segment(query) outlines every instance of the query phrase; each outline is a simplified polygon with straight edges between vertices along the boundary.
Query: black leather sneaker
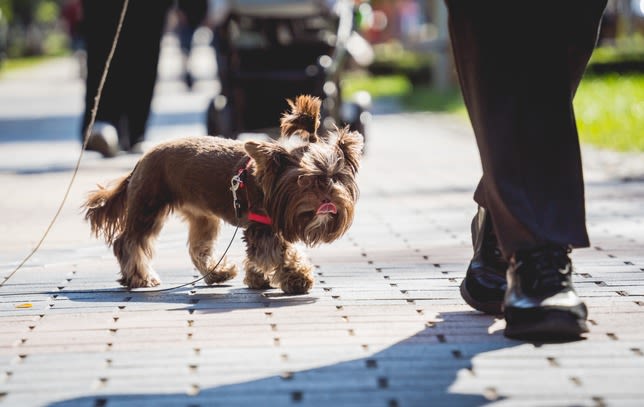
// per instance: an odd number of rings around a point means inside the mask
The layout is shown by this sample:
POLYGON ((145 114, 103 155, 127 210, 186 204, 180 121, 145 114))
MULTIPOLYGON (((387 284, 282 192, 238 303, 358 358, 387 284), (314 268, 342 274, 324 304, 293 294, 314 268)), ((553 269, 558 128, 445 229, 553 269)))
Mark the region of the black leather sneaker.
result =
POLYGON ((586 323, 587 308, 575 291, 572 284, 572 264, 568 254, 570 249, 554 246, 546 246, 535 250, 517 252, 510 262, 507 274, 508 286, 504 301, 504 314, 506 322, 505 336, 520 339, 543 339, 550 340, 575 338, 588 331, 586 323))
POLYGON ((495 315, 502 313, 502 306, 507 285, 506 280, 506 271, 508 267, 508 263, 503 257, 497 243, 490 217, 485 209, 480 207, 472 222, 472 241, 474 252, 465 277, 460 286, 461 295, 468 305, 482 312, 495 315))

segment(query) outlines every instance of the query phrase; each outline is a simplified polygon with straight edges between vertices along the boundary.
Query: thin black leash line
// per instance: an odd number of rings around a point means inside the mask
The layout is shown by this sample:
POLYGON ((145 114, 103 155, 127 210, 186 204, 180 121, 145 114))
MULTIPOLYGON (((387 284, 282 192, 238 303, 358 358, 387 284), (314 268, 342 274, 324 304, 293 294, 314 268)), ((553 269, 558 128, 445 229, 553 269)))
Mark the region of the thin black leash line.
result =
POLYGON ((26 263, 40 248, 51 230, 58 219, 67 200, 79 170, 81 161, 89 140, 89 136, 93 130, 96 118, 99 102, 101 98, 106 79, 122 28, 127 9, 129 4, 129 0, 124 0, 123 7, 119 19, 112 46, 108 55, 94 101, 90 120, 84 136, 82 147, 73 172, 61 202, 58 208, 42 236, 33 249, 18 265, 0 284, 1 288, 18 271, 23 267, 26 263))
POLYGON ((212 270, 205 275, 199 278, 187 283, 180 285, 172 287, 160 289, 146 290, 140 292, 149 292, 156 293, 170 291, 185 287, 191 285, 195 284, 198 282, 204 280, 208 276, 213 273, 220 264, 224 259, 234 240, 239 229, 239 225, 237 225, 231 238, 226 248, 216 264, 212 268, 212 270))
POLYGON ((201 281, 214 272, 224 259, 234 241, 240 227, 238 224, 234 230, 233 234, 226 248, 215 265, 209 273, 199 278, 184 284, 166 288, 156 289, 146 289, 139 291, 132 291, 126 288, 119 290, 62 290, 58 291, 34 292, 10 293, 0 293, 0 298, 7 297, 33 295, 49 295, 72 294, 125 294, 130 293, 134 294, 141 293, 158 293, 171 291, 196 284, 201 281))

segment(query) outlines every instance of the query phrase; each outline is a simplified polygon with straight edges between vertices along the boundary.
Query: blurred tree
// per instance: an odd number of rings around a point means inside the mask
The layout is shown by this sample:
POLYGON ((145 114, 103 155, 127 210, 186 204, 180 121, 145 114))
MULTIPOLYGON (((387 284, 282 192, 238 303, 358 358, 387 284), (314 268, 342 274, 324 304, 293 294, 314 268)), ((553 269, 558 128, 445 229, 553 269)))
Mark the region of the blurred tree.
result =
POLYGON ((0 10, 8 26, 6 43, 9 57, 19 57, 31 55, 40 55, 46 52, 51 52, 50 47, 46 47, 45 42, 52 35, 59 35, 60 28, 57 23, 60 17, 60 11, 63 0, 0 0, 0 10))
POLYGON ((32 23, 34 18, 34 12, 37 6, 42 0, 9 0, 12 5, 14 16, 14 20, 10 23, 15 24, 19 24, 28 25, 32 23))
POLYGON ((36 8, 34 13, 35 21, 40 24, 52 25, 58 21, 60 15, 60 11, 61 7, 55 1, 51 0, 41 0, 38 4, 36 8))
POLYGON ((12 22, 13 15, 12 0, 0 0, 0 20, 2 20, 8 23, 12 22))

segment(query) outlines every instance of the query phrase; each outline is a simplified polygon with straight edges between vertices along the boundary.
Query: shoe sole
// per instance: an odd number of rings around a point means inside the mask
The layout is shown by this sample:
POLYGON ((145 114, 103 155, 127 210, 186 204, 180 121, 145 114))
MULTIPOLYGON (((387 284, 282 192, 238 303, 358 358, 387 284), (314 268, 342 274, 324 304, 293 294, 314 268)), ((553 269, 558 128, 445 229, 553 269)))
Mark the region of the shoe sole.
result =
POLYGON ((477 310, 487 314, 494 315, 498 315, 503 314, 502 304, 503 302, 502 300, 498 301, 493 301, 483 302, 475 300, 470 294, 467 289, 465 283, 465 279, 461 282, 460 289, 460 293, 462 297, 468 305, 477 310))
POLYGON ((511 308, 506 308, 505 311, 506 326, 504 336, 515 339, 530 339, 551 341, 554 340, 560 340, 579 339, 582 334, 588 332, 588 328, 585 319, 580 317, 569 311, 557 309, 543 310, 511 308))

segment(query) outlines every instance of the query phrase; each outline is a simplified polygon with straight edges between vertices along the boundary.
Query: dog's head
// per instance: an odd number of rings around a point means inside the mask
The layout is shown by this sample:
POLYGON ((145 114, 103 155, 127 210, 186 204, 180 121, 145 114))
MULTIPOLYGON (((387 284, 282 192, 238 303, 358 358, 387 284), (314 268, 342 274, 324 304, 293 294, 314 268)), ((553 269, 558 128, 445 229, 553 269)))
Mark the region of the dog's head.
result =
POLYGON ((363 148, 363 135, 345 128, 330 132, 329 136, 314 143, 306 142, 297 139, 283 140, 278 143, 250 141, 245 143, 245 149, 254 161, 253 175, 264 194, 264 208, 272 219, 274 230, 287 241, 292 242, 300 241, 310 246, 334 241, 343 235, 348 229, 353 221, 355 205, 359 194, 356 177, 363 148))

